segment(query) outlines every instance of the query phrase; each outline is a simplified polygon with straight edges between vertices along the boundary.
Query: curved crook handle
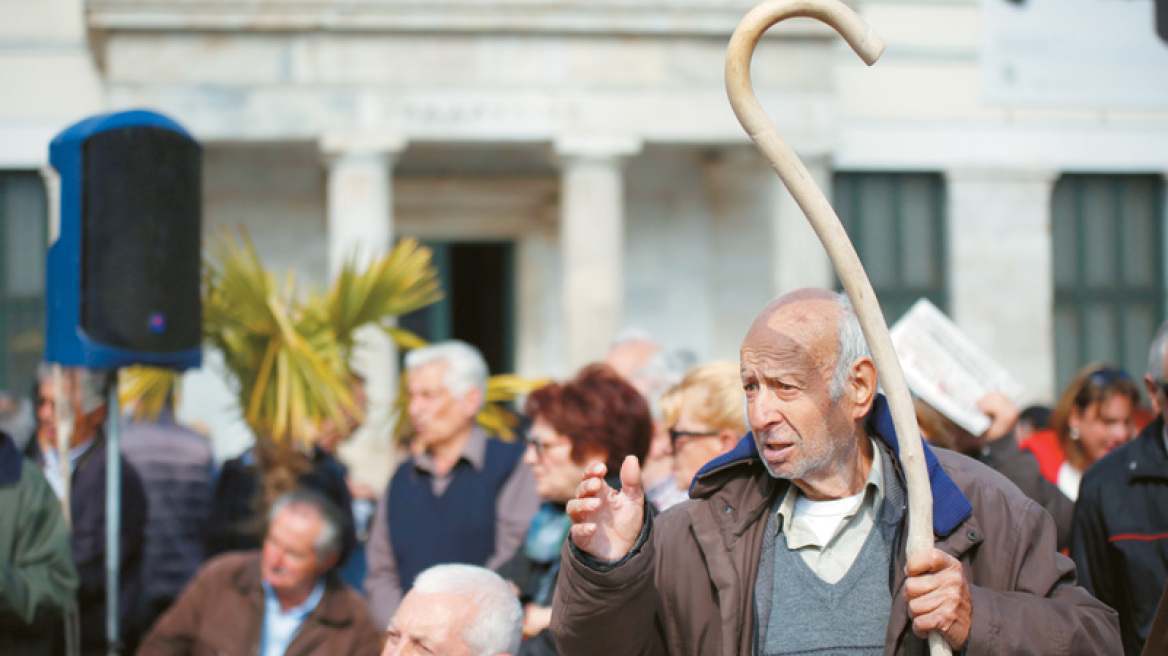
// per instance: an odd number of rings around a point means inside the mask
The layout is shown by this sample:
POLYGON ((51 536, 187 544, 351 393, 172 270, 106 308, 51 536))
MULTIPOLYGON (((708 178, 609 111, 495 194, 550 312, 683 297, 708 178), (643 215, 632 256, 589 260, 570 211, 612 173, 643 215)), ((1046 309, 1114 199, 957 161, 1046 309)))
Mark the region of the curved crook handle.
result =
MULTIPOLYGON (((815 18, 833 27, 868 65, 873 64, 884 50, 883 41, 848 7, 838 0, 766 0, 749 12, 736 29, 729 44, 726 63, 726 88, 733 110, 748 134, 771 164, 808 219, 823 245, 854 307, 881 377, 899 440, 899 454, 905 476, 909 502, 907 551, 910 555, 933 547, 932 497, 920 434, 910 395, 881 310, 868 277, 848 236, 833 209, 798 157, 782 138, 763 110, 754 93, 750 77, 750 62, 755 47, 766 30, 784 19, 797 16, 815 18)), ((929 636, 930 651, 935 656, 951 653, 949 646, 937 631, 929 636)))

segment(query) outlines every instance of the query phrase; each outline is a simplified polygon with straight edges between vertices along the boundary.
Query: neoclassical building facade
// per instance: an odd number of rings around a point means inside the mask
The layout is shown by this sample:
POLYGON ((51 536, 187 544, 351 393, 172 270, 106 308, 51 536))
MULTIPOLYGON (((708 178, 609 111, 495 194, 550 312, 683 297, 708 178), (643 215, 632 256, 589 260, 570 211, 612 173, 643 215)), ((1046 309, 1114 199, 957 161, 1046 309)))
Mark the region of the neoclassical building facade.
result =
MULTIPOLYGON (((746 0, 265 0, 50 0, 30 10, 0 7, 0 73, 11 91, 0 100, 0 221, 30 241, 39 235, 23 217, 37 215, 32 174, 46 166, 48 140, 65 125, 90 113, 135 107, 159 110, 185 125, 204 145, 204 232, 245 225, 269 267, 294 270, 304 284, 323 285, 347 256, 370 257, 407 235, 431 244, 447 285, 449 302, 404 322, 436 338, 455 335, 479 342, 494 367, 526 375, 563 377, 600 356, 624 329, 635 328, 704 359, 735 358, 740 338, 757 310, 777 293, 805 285, 835 286, 829 262, 800 212, 735 120, 725 96, 723 70, 728 35, 753 3, 746 0)), ((1129 107, 1106 98, 1084 106, 987 98, 994 0, 860 0, 850 3, 888 43, 883 58, 869 69, 827 27, 808 19, 790 20, 767 34, 754 57, 753 78, 760 100, 848 226, 892 320, 919 296, 929 297, 1024 384, 1027 401, 1050 401, 1074 367, 1098 358, 1136 369, 1164 309, 1165 174, 1168 170, 1168 106, 1129 107)), ((374 339, 365 354, 376 403, 386 404, 393 386, 394 354, 374 339)), ((210 385, 194 384, 197 402, 222 403, 210 385)), ((7 254, 3 269, 25 271, 37 263, 7 254)))

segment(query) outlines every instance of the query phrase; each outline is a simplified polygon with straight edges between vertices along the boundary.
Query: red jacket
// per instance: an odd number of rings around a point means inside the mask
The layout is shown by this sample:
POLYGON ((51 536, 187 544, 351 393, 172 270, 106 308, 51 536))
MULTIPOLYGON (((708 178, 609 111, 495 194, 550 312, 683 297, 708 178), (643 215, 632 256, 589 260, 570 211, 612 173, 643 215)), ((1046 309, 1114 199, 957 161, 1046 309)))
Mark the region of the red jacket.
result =
POLYGON ((1037 431, 1023 441, 1019 446, 1032 452, 1036 457, 1043 476, 1057 485, 1060 469, 1067 458, 1057 436, 1053 430, 1048 430, 1037 431))

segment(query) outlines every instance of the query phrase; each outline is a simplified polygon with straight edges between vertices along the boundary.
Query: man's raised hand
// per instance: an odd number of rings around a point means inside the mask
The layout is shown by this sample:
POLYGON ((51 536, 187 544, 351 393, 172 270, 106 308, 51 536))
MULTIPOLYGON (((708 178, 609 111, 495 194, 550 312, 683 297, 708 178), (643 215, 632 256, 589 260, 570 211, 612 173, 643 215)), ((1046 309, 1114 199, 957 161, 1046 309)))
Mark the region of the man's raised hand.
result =
POLYGON ((577 548, 601 560, 612 561, 621 559, 632 549, 641 531, 644 519, 644 495, 641 485, 641 470, 636 457, 629 455, 621 467, 621 491, 616 491, 605 482, 606 466, 602 463, 593 463, 586 468, 583 479, 577 489, 576 498, 567 503, 567 512, 572 522, 571 536, 577 548))

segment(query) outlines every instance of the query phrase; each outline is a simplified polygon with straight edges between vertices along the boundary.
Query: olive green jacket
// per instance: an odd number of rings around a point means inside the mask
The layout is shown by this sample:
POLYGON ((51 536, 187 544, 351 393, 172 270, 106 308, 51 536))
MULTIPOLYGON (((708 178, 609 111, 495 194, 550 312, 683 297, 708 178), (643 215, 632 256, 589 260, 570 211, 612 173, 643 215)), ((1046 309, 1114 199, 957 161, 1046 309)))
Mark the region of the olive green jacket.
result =
POLYGON ((70 533, 60 504, 40 470, 30 461, 24 459, 6 434, 0 433, 0 653, 9 656, 52 654, 63 643, 64 613, 73 607, 78 583, 71 552, 70 533))

